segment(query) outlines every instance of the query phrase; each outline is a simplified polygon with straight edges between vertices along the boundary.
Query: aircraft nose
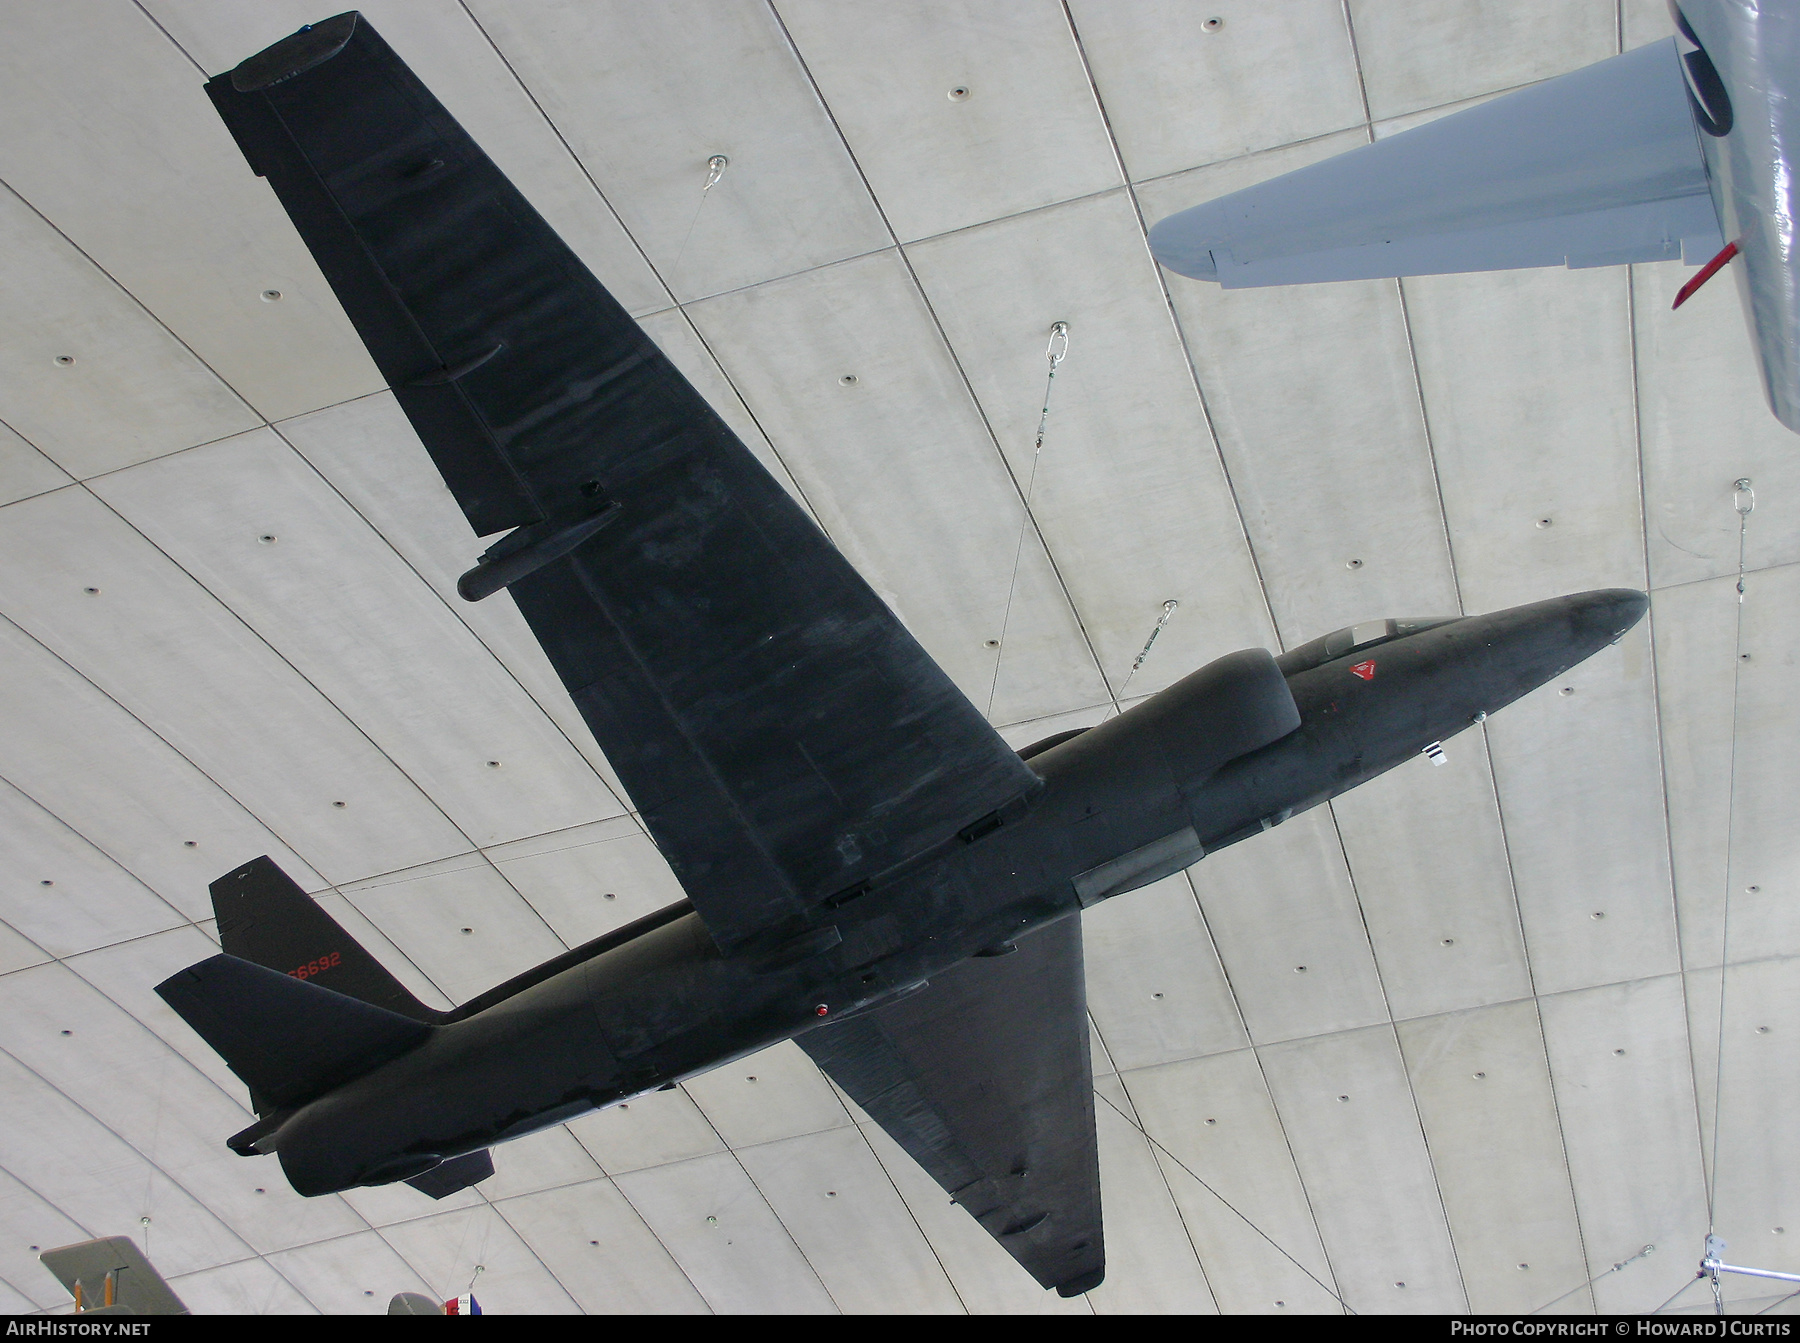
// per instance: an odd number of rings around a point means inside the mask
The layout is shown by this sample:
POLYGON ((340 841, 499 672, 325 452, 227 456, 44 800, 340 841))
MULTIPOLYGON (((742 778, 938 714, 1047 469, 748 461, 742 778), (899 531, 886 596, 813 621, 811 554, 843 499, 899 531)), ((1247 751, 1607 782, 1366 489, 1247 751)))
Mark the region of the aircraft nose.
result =
POLYGON ((1598 590, 1580 594, 1570 599, 1572 621, 1581 632, 1603 642, 1609 642, 1637 625, 1649 608, 1648 595, 1637 590, 1621 588, 1598 590))

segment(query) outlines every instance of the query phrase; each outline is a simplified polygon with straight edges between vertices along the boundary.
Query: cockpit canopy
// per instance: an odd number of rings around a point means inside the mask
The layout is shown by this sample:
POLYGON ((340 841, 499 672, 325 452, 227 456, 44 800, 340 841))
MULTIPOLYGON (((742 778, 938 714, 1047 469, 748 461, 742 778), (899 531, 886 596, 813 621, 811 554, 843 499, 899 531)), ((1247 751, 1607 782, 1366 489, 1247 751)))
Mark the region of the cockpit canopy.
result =
POLYGON ((1300 645, 1278 656, 1275 661, 1284 675, 1290 677, 1351 653, 1452 622, 1456 617, 1438 618, 1373 620, 1343 628, 1300 645))

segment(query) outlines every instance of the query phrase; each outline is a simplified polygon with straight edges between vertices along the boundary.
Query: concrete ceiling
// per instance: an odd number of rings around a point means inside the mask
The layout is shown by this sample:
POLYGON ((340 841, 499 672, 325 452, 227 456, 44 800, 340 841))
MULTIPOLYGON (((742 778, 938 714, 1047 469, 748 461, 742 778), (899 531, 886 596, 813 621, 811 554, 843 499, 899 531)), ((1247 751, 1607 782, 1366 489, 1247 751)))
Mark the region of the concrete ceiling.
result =
MULTIPOLYGON (((1738 1262, 1800 1271, 1800 914, 1800 729, 1792 693, 1800 647, 1800 445, 1766 414, 1729 284, 1668 312, 1682 267, 1530 272, 1231 293, 1158 274, 1143 243, 1145 221, 1457 106, 1665 35, 1660 0, 1132 0, 867 0, 367 0, 366 13, 1015 743, 1093 722, 1233 648, 1288 646, 1358 619, 1478 611, 1603 585, 1652 588, 1652 617, 1621 643, 1424 761, 1086 917, 1110 1274, 1086 1299, 1048 1297, 790 1045, 499 1150, 492 1181, 437 1205, 403 1186, 306 1201, 221 1141, 249 1120, 243 1089, 150 987, 213 949, 207 881, 269 852, 426 1000, 445 1005, 681 894, 508 598, 468 606, 452 588, 478 547, 268 189, 246 170, 199 84, 324 11, 312 0, 64 0, 0 8, 0 1205, 0 1312, 66 1305, 33 1248, 132 1233, 196 1311, 367 1313, 396 1291, 477 1292, 492 1311, 1338 1311, 1483 1311, 1651 1309, 1692 1276, 1710 1214, 1738 1262), (1048 327, 1072 326, 1029 501, 1048 327), (1741 608, 1733 480, 1755 479, 1741 608), (1168 599, 1180 605, 1136 677, 1130 667, 1168 599), (731 163, 703 196, 710 155, 731 163)), ((1761 1309, 1769 1288, 1734 1279, 1728 1295, 1761 1309)))

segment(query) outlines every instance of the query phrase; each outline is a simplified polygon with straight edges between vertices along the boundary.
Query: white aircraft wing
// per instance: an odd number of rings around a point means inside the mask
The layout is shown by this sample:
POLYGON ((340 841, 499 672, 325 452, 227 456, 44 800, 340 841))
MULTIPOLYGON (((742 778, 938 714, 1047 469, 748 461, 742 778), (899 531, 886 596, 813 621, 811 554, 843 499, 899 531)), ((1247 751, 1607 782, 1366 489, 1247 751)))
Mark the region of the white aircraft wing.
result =
POLYGON ((1149 232, 1153 254, 1169 270, 1230 288, 1559 265, 1581 267, 1682 258, 1697 265, 1725 245, 1676 40, 1671 38, 1560 76, 1170 216, 1149 232))

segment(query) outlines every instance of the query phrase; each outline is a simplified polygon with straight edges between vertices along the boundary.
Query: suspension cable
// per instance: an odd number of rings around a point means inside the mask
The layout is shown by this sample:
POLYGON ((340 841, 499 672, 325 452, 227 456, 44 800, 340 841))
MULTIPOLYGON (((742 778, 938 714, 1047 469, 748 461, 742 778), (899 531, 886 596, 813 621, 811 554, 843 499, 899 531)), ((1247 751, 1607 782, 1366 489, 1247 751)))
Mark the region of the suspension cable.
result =
POLYGON ((1614 1263, 1611 1267, 1551 1301, 1532 1310, 1528 1314, 1535 1315, 1551 1308, 1579 1292, 1591 1287, 1604 1278, 1620 1271, 1631 1264, 1655 1252, 1656 1248, 1654 1244, 1644 1245, 1640 1251, 1625 1260, 1614 1263))
POLYGON ((1708 1236, 1716 1229, 1716 1208, 1718 1185, 1718 1159, 1722 1121, 1723 1044, 1725 1031, 1730 910, 1734 884, 1731 860, 1735 810, 1736 780, 1736 752, 1740 703, 1741 669, 1744 661, 1743 638, 1743 617, 1746 587, 1747 524, 1755 505, 1755 495, 1750 478, 1739 478, 1734 485, 1734 506, 1739 516, 1737 606, 1735 622, 1730 743, 1729 747, 1724 896, 1721 924, 1721 943, 1712 1145, 1708 1174, 1708 1236))
POLYGON ((1259 1227, 1185 1163, 1150 1134, 1132 1117, 1096 1088, 1095 1095, 1112 1109, 1158 1151, 1167 1157, 1241 1221, 1330 1296, 1349 1314, 1356 1315, 1356 1311, 1339 1295, 1259 1227))
POLYGON ((1036 477, 1045 439, 1051 392, 1058 367, 1067 355, 1069 346, 1069 324, 1064 320, 1052 324, 1046 354, 1048 366, 1044 395, 1024 497, 1024 504, 1000 633, 994 644, 996 651, 986 715, 991 721, 1001 665, 1005 653, 1006 641, 1026 536, 1031 524, 1031 509, 1036 477))

